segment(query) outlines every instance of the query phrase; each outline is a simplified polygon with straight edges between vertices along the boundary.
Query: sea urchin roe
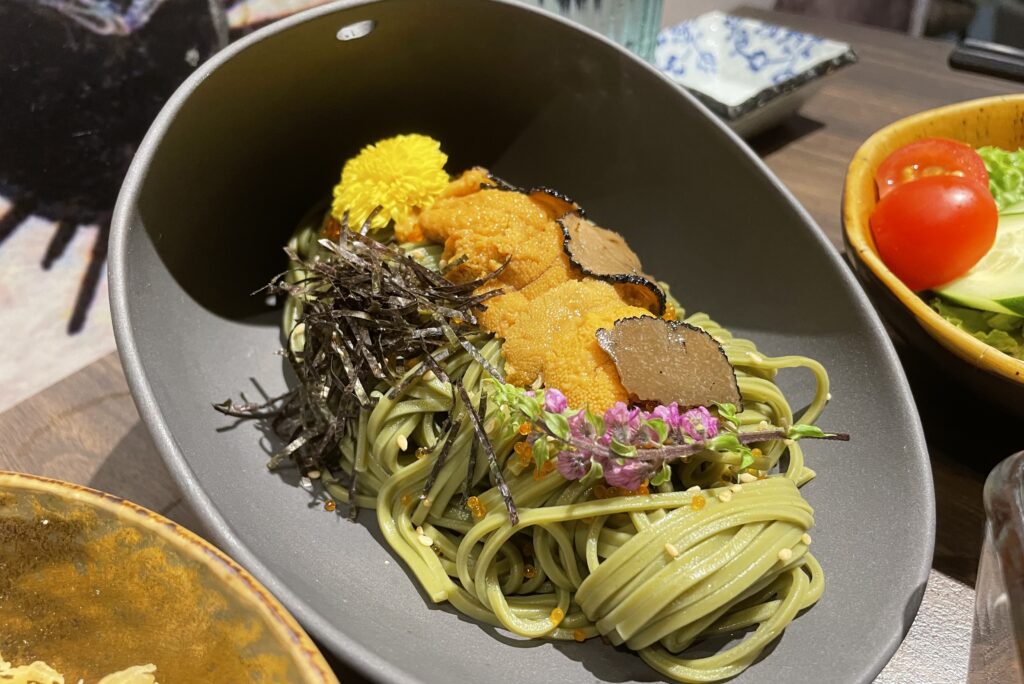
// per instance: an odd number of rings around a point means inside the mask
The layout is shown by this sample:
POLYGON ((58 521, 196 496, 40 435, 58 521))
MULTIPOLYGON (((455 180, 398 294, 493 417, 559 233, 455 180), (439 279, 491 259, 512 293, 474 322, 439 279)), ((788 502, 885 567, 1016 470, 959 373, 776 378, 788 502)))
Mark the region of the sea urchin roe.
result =
POLYGON ((706 503, 706 498, 702 495, 699 494, 694 496, 691 500, 691 509, 695 511, 701 510, 705 507, 706 503))
POLYGON ((565 616, 564 611, 559 607, 555 607, 551 612, 550 616, 550 620, 554 626, 558 626, 561 623, 565 616))
POLYGON ((586 632, 582 629, 577 629, 573 631, 573 637, 575 641, 580 642, 584 642, 586 639, 586 632))
POLYGON ((426 239, 445 244, 443 258, 449 261, 462 257, 466 260, 447 274, 453 282, 469 282, 496 270, 508 261, 508 265, 498 279, 506 291, 518 290, 528 285, 545 272, 562 254, 560 232, 547 210, 523 194, 492 189, 483 189, 473 194, 439 199, 420 215, 420 226, 426 239))
POLYGON ((651 316, 646 310, 620 303, 615 306, 587 313, 578 327, 563 329, 549 341, 545 356, 543 375, 546 385, 559 388, 567 398, 571 406, 586 407, 598 412, 613 405, 619 401, 629 401, 629 394, 623 386, 613 360, 600 346, 595 334, 598 329, 612 326, 615 321, 624 317, 651 316))
MULTIPOLYGON (((595 279, 564 281, 526 303, 517 316, 505 318, 503 330, 506 380, 520 386, 530 385, 538 376, 543 377, 546 385, 559 388, 568 397, 571 406, 584 406, 589 389, 607 404, 591 404, 592 410, 603 410, 625 395, 615 390, 620 384, 612 362, 603 351, 593 344, 594 331, 607 320, 614 322, 615 317, 649 315, 646 310, 625 305, 612 285, 595 279), (588 372, 605 376, 598 379, 598 387, 610 387, 612 391, 602 393, 588 387, 590 381, 574 376, 576 367, 585 367, 588 372), (615 311, 597 320, 587 320, 591 312, 615 311), (549 359, 553 352, 560 358, 549 359)), ((493 309, 502 307, 509 296, 495 298, 489 306, 493 309)), ((486 324, 488 318, 481 316, 481 322, 486 324)))
POLYGON ((513 191, 487 188, 480 169, 473 169, 454 181, 432 206, 419 215, 418 225, 426 239, 444 244, 444 260, 464 259, 445 275, 455 282, 468 282, 505 267, 502 272, 479 291, 500 287, 503 293, 488 300, 478 319, 481 327, 503 338, 506 382, 528 387, 541 378, 545 385, 560 388, 572 406, 600 411, 627 397, 611 359, 597 344, 593 334, 599 327, 612 325, 619 318, 651 315, 646 309, 630 305, 615 286, 588 276, 571 265, 563 249, 563 234, 554 214, 560 205, 513 191))

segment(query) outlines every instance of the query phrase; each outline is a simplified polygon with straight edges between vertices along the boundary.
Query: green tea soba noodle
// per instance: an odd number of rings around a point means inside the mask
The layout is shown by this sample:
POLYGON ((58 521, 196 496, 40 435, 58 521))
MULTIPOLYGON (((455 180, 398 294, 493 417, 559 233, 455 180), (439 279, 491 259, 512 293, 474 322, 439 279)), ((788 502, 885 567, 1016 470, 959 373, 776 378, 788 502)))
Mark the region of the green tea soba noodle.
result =
POLYGON ((829 397, 828 375, 818 362, 801 356, 768 357, 703 314, 687 315, 662 284, 646 274, 621 237, 590 222, 576 203, 546 188, 518 189, 476 168, 449 182, 438 145, 423 136, 400 136, 367 148, 346 164, 331 207, 310 212, 289 243, 290 268, 269 287, 286 299, 283 328, 287 355, 299 380, 293 391, 265 405, 221 403, 225 414, 264 417, 286 446, 271 459, 272 468, 291 463, 301 468, 329 509, 373 509, 385 539, 434 602, 446 601, 471 618, 532 638, 582 641, 599 636, 635 651, 651 666, 671 679, 686 682, 719 681, 740 673, 825 589, 821 567, 809 551, 813 512, 798 489, 815 475, 806 465, 798 438, 846 438, 813 427, 829 397), (799 417, 775 382, 777 372, 800 368, 813 374, 816 391, 799 417), (713 655, 690 655, 692 644, 736 636, 713 655))

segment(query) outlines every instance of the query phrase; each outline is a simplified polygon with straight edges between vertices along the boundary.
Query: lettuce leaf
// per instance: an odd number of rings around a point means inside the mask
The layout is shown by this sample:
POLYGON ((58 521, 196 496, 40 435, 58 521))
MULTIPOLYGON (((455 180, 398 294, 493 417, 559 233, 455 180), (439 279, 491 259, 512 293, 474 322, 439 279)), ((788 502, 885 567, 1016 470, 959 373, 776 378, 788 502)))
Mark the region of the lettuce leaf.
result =
POLYGON ((1024 317, 988 312, 953 305, 941 299, 936 298, 931 303, 932 308, 950 323, 1000 351, 1018 359, 1024 360, 1024 317))
POLYGON ((989 175, 989 187, 1000 212, 1009 207, 1024 201, 1024 149, 1011 152, 997 147, 987 146, 976 149, 984 162, 989 175))

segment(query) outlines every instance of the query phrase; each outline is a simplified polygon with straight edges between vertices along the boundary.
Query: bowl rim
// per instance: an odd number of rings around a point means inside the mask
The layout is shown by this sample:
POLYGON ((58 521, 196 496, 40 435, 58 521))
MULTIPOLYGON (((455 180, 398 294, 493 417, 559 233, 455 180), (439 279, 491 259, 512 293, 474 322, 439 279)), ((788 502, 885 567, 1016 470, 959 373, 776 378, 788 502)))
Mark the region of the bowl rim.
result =
POLYGON ((868 179, 873 179, 878 151, 893 135, 912 131, 939 114, 947 115, 1006 105, 1024 105, 1024 94, 1012 94, 973 99, 930 109, 898 120, 876 131, 859 147, 848 167, 844 185, 841 217, 849 254, 864 264, 911 313, 922 328, 946 349, 971 365, 1024 386, 1024 361, 1018 360, 998 350, 948 322, 889 270, 878 254, 870 230, 865 198, 850 191, 868 179))
POLYGON ((251 574, 223 552, 190 530, 159 514, 138 504, 109 493, 82 485, 43 476, 0 469, 0 492, 32 492, 52 495, 64 500, 84 504, 109 514, 118 520, 139 527, 165 541, 175 549, 206 568, 231 590, 249 599, 251 607, 263 616, 265 624, 276 633, 282 643, 287 643, 295 664, 303 677, 330 684, 338 681, 331 668, 315 644, 285 607, 251 574))
MULTIPOLYGON (((204 489, 178 446, 154 394, 135 341, 129 303, 127 267, 133 210, 145 180, 146 169, 179 110, 195 90, 208 76, 234 56, 269 37, 317 19, 351 9, 367 8, 395 0, 337 0, 278 20, 228 45, 199 66, 168 99, 142 140, 129 167, 112 214, 108 262, 109 297, 116 344, 132 397, 171 475, 201 519, 213 540, 232 554, 300 618, 307 629, 355 671, 373 681, 419 684, 420 679, 357 641, 322 616, 318 610, 297 595, 240 540, 204 489)), ((563 24, 628 57, 705 115, 708 121, 736 146, 791 207, 840 278, 846 283, 867 320, 866 326, 883 347, 882 360, 892 369, 896 393, 902 396, 902 403, 908 412, 906 448, 923 456, 910 465, 921 470, 926 525, 921 531, 918 564, 911 577, 914 588, 904 604, 904 614, 916 615, 930 574, 934 548, 936 518, 934 490, 923 427, 905 373, 881 319, 835 246, 831 243, 803 205, 747 144, 702 102, 661 71, 603 35, 560 16, 517 0, 476 0, 534 13, 552 22, 563 24)), ((910 628, 911 620, 903 620, 901 627, 890 635, 885 645, 865 663, 867 682, 874 678, 892 658, 910 628)))

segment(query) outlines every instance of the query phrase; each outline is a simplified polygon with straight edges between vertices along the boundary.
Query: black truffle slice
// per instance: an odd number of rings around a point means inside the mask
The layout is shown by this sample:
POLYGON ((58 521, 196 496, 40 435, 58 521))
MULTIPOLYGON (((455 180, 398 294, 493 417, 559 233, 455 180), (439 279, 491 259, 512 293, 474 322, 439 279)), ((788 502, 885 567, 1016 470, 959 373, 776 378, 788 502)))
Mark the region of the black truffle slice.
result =
POLYGON ((628 245, 623 237, 616 232, 600 227, 576 213, 568 213, 557 220, 563 231, 563 248, 571 263, 585 274, 617 285, 629 303, 645 308, 660 316, 665 312, 666 294, 653 278, 642 272, 639 258, 628 245))
POLYGON ((506 181, 493 174, 489 174, 489 180, 495 184, 484 189, 493 189, 524 194, 549 209, 554 216, 560 217, 567 213, 574 212, 584 216, 584 210, 572 198, 558 190, 544 186, 535 186, 528 188, 522 188, 506 181))
POLYGON ((706 331, 686 323, 650 317, 634 317, 617 320, 611 330, 602 328, 595 331, 598 342, 614 361, 624 388, 637 403, 667 404, 675 401, 682 409, 719 403, 732 403, 741 409, 741 398, 734 370, 720 344, 706 331))

